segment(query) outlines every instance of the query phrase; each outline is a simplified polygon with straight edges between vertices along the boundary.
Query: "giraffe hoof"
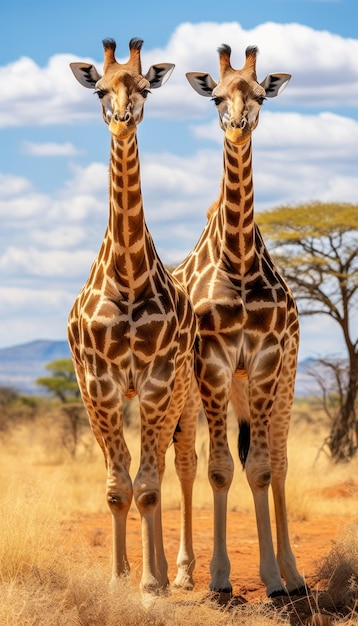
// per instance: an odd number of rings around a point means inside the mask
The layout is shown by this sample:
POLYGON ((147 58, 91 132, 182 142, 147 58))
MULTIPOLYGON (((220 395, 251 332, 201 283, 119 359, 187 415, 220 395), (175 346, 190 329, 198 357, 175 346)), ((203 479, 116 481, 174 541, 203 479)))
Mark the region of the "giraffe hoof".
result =
POLYGON ((194 583, 193 580, 188 577, 178 579, 178 576, 174 581, 173 585, 175 589, 180 589, 186 591, 192 591, 194 587, 194 583))
POLYGON ((215 594, 215 593, 220 594, 230 594, 232 595, 233 590, 231 584, 228 585, 224 587, 219 587, 217 588, 213 586, 215 585, 209 585, 209 590, 215 594))
POLYGON ((232 589, 231 590, 231 591, 222 590, 216 591, 211 590, 210 596, 210 600, 221 606, 225 606, 229 604, 233 598, 232 589))
POLYGON ((288 590, 288 595, 291 596, 299 596, 301 597, 309 595, 310 591, 310 588, 307 586, 306 585, 302 585, 302 586, 294 588, 293 590, 289 591, 288 590))
POLYGON ((286 589, 282 588, 274 591, 267 595, 271 599, 273 599, 281 597, 286 597, 289 595, 286 589))

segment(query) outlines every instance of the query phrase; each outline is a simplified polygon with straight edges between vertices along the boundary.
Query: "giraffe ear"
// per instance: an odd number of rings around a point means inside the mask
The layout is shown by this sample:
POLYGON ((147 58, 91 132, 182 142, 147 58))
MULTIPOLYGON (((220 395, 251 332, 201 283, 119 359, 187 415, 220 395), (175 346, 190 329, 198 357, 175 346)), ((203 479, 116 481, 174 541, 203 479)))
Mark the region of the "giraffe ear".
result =
POLYGON ((270 98, 278 96, 286 87, 291 77, 291 74, 281 73, 277 73, 273 74, 268 74, 265 79, 261 82, 261 86, 265 89, 266 93, 266 97, 270 98))
POLYGON ((175 65, 168 63, 164 63, 160 64, 152 65, 149 69, 145 77, 149 82, 152 88, 158 88, 165 84, 170 77, 174 69, 175 65))
POLYGON ((82 62, 74 62, 70 63, 70 67, 75 77, 82 86, 93 89, 101 76, 97 71, 94 65, 82 62))
POLYGON ((208 73, 198 72, 186 72, 186 77, 189 82, 195 91, 200 95, 207 97, 211 97, 213 91, 217 84, 212 77, 208 73))

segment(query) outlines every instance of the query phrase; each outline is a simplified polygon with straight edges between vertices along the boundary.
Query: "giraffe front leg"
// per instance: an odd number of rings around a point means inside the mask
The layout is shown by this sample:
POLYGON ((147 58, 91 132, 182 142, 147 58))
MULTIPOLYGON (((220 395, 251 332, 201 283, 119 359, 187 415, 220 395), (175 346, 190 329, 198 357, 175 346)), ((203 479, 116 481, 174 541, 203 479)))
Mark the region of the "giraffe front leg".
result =
POLYGON ((296 561, 295 557, 291 548, 288 529, 286 504, 285 499, 285 480, 281 475, 276 479, 273 473, 272 481, 272 485, 275 509, 276 524, 277 532, 277 558, 281 574, 286 582, 286 587, 289 595, 307 595, 308 588, 304 580, 297 570, 296 561))
MULTIPOLYGON (((108 402, 104 403, 100 415, 94 408, 87 387, 94 378, 88 375, 86 380, 82 372, 79 379, 81 386, 83 399, 86 407, 92 430, 103 452, 107 471, 106 492, 107 502, 112 515, 112 544, 113 548, 112 567, 112 581, 123 575, 128 574, 130 569, 126 549, 126 525, 128 512, 131 505, 133 494, 132 482, 129 473, 131 458, 123 434, 123 402, 122 395, 116 396, 115 410, 108 409, 108 402), (116 436, 112 435, 115 428, 116 436)), ((96 406, 101 406, 101 398, 99 397, 96 402, 96 406)))
POLYGON ((194 586, 193 572, 195 567, 195 557, 193 548, 192 525, 192 503, 193 487, 196 475, 197 465, 197 457, 195 447, 196 432, 198 416, 201 405, 201 398, 195 378, 192 376, 190 389, 174 435, 175 463, 176 471, 181 487, 181 511, 180 534, 180 545, 177 558, 177 573, 174 583, 175 587, 187 590, 192 590, 194 586))
POLYGON ((216 592, 227 594, 232 594, 232 586, 229 579, 230 573, 230 563, 227 551, 226 539, 227 529, 227 501, 229 489, 232 482, 234 470, 234 463, 228 446, 226 428, 226 421, 223 425, 223 420, 215 419, 213 422, 209 421, 210 437, 210 450, 208 468, 209 480, 213 491, 214 513, 214 531, 213 552, 210 564, 210 570, 211 578, 209 589, 216 592), (212 424, 218 424, 219 420, 222 425, 222 430, 212 428, 212 424))
MULTIPOLYGON (((227 501, 229 489, 233 480, 234 468, 234 463, 229 449, 227 435, 227 411, 230 393, 232 374, 229 365, 225 368, 220 354, 217 360, 220 364, 220 368, 214 367, 212 363, 206 365, 197 360, 197 372, 201 372, 198 381, 205 412, 208 423, 210 439, 210 446, 208 466, 209 481, 213 492, 214 514, 214 527, 213 550, 210 566, 211 579, 209 589, 219 593, 232 594, 232 586, 229 579, 230 573, 230 563, 227 551, 226 539, 227 527, 227 501), (205 380, 206 376, 210 383, 210 393, 208 393, 208 384, 205 380)), ((211 359, 214 363, 214 349, 211 359)))
MULTIPOLYGON (((213 552, 210 564, 210 568, 211 580, 209 585, 209 589, 216 592, 228 594, 232 594, 232 586, 229 579, 230 573, 230 561, 227 552, 226 540, 227 528, 227 503, 228 493, 233 477, 233 461, 228 448, 225 455, 226 459, 226 468, 209 458, 209 479, 213 490, 214 510, 214 533, 213 552)), ((225 450, 221 450, 222 455, 225 450)))
POLYGON ((169 586, 168 569, 168 563, 165 554, 163 539, 162 517, 161 492, 159 495, 160 497, 156 511, 155 518, 155 527, 154 531, 155 539, 155 550, 156 572, 156 576, 159 585, 162 590, 166 590, 169 586))
POLYGON ((158 459, 157 459, 160 428, 163 421, 163 415, 152 418, 150 424, 144 423, 142 419, 141 446, 141 451, 140 466, 134 482, 134 498, 141 517, 142 535, 142 574, 140 586, 142 591, 152 593, 158 592, 161 586, 157 576, 155 545, 156 543, 156 526, 158 510, 158 506, 160 506, 160 480, 158 468, 158 459))
POLYGON ((270 442, 272 470, 272 487, 275 510, 277 541, 277 559, 281 574, 286 582, 286 587, 290 595, 307 595, 307 587, 302 577, 297 570, 295 557, 291 548, 289 537, 285 490, 285 486, 287 471, 287 455, 286 444, 288 432, 289 416, 285 419, 285 415, 281 408, 280 415, 280 421, 276 418, 274 406, 272 423, 270 431, 270 442), (276 432, 277 424, 280 424, 279 432, 276 432))
POLYGON ((133 491, 132 482, 128 472, 129 464, 129 455, 128 450, 123 452, 123 457, 127 458, 126 463, 121 467, 117 466, 115 471, 111 460, 109 460, 107 470, 108 474, 106 492, 107 490, 107 500, 112 516, 112 536, 113 550, 112 581, 120 576, 129 574, 130 568, 126 548, 126 528, 127 518, 133 495, 133 491))
POLYGON ((295 557, 290 544, 287 517, 285 486, 288 465, 287 456, 287 443, 294 390, 294 374, 296 370, 295 363, 291 361, 294 350, 290 350, 284 363, 279 382, 277 394, 278 401, 274 401, 272 413, 270 432, 270 447, 272 470, 272 486, 275 510, 277 541, 277 558, 281 574, 286 582, 286 587, 290 595, 306 595, 308 588, 297 569, 295 557))
POLYGON ((260 576, 262 581, 265 585, 268 597, 273 597, 288 594, 282 581, 277 561, 275 556, 273 544, 269 509, 268 492, 271 480, 271 471, 269 453, 262 440, 259 446, 251 429, 251 437, 250 448, 246 463, 246 472, 248 481, 253 495, 255 510, 258 535, 260 558, 260 576))
POLYGON ((108 484, 107 489, 107 501, 112 514, 112 530, 113 552, 112 581, 120 576, 129 574, 130 568, 127 556, 126 547, 126 527, 127 517, 132 498, 132 487, 129 481, 126 488, 114 488, 108 484))

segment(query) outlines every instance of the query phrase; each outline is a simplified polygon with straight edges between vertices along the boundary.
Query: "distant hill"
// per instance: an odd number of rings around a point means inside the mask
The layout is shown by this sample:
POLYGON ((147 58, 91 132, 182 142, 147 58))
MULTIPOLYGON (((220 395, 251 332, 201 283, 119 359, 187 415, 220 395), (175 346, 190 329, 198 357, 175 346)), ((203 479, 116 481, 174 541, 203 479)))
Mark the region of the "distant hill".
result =
POLYGON ((0 386, 10 386, 25 394, 39 394, 44 393, 43 389, 35 384, 36 379, 50 374, 45 368, 49 362, 64 358, 70 358, 70 353, 69 346, 67 341, 36 340, 26 344, 0 349, 0 386))
MULTIPOLYGON (((40 377, 49 375, 49 372, 45 369, 47 364, 52 361, 64 358, 70 358, 70 353, 69 346, 67 341, 36 340, 26 344, 0 349, 0 386, 10 386, 25 394, 44 394, 45 390, 35 384, 35 380, 40 377)), ((314 362, 311 358, 299 363, 296 381, 296 395, 301 397, 312 394, 317 387, 312 377, 307 374, 308 367, 312 367, 314 362)))

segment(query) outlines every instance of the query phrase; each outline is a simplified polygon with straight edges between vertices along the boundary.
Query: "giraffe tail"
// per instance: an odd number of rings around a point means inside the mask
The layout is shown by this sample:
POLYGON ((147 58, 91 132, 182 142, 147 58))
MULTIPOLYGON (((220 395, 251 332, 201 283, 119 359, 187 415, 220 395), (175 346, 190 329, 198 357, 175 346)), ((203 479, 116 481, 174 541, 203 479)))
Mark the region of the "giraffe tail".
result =
POLYGON ((238 447, 238 455, 242 465, 243 469, 245 469, 245 465, 250 446, 250 425, 249 421, 244 420, 239 423, 238 447))

